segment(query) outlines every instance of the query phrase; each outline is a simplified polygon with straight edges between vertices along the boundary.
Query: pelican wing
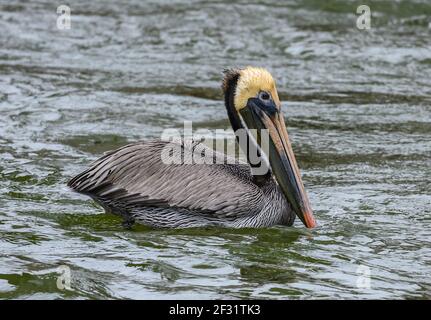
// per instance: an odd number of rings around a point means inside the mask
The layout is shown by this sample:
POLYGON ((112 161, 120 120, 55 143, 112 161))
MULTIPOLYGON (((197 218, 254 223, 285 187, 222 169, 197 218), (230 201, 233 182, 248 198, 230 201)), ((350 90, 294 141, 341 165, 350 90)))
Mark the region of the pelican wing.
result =
POLYGON ((262 203, 263 193, 259 187, 253 183, 249 168, 247 164, 237 162, 233 163, 232 159, 220 153, 215 152, 201 143, 187 142, 144 141, 128 145, 107 154, 98 160, 87 170, 78 175, 69 182, 68 186, 78 192, 89 195, 108 207, 126 211, 138 207, 168 207, 191 210, 195 213, 222 218, 237 217, 256 214, 262 210, 262 203), (204 159, 214 164, 197 164, 192 161, 194 155, 200 155, 200 163, 204 159))

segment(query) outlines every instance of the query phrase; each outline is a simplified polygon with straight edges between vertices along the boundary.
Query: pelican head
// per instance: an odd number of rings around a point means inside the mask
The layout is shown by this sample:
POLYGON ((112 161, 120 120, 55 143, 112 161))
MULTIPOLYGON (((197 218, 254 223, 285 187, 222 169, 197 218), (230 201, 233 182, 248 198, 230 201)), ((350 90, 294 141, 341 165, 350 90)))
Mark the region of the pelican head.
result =
POLYGON ((234 131, 244 127, 249 133, 251 128, 257 131, 266 130, 269 134, 269 146, 263 151, 270 164, 271 171, 284 195, 294 211, 307 228, 312 228, 316 226, 310 203, 307 196, 290 142, 281 109, 281 105, 276 88, 274 79, 266 69, 253 67, 248 67, 241 69, 232 69, 225 71, 225 77, 223 83, 223 89, 225 96, 225 102, 229 118, 234 131))

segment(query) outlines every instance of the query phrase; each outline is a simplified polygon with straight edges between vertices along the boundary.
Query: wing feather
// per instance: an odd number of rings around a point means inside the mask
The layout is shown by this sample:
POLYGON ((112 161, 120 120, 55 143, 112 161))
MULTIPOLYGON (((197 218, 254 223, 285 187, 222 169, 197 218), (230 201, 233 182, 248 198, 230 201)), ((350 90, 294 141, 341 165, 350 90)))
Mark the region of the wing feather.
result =
POLYGON ((69 181, 68 186, 78 192, 89 195, 102 203, 125 210, 138 207, 169 207, 187 209, 197 214, 213 215, 219 217, 238 217, 256 214, 261 211, 263 194, 260 188, 253 183, 247 164, 237 162, 233 164, 226 164, 227 156, 216 152, 202 144, 194 142, 169 142, 152 140, 130 144, 114 151, 109 152, 94 162, 90 168, 69 181), (162 160, 162 151, 166 148, 172 148, 172 144, 176 144, 174 150, 181 150, 181 154, 176 156, 177 162, 170 164, 165 164, 162 160), (205 151, 205 157, 219 160, 212 164, 192 164, 193 153, 199 144, 199 152, 205 151))

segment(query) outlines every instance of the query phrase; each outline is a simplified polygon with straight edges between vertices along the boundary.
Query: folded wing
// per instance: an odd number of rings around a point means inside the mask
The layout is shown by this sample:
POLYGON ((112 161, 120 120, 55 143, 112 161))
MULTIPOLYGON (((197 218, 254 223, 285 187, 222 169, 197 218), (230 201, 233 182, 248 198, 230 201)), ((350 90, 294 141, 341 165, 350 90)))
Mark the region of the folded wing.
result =
POLYGON ((78 192, 91 196, 109 210, 127 214, 128 211, 150 207, 186 209, 194 214, 207 215, 220 218, 233 218, 256 214, 262 210, 263 194, 260 188, 253 183, 249 168, 247 164, 236 162, 222 154, 216 152, 200 143, 188 142, 145 141, 128 145, 108 153, 97 161, 87 170, 70 180, 68 186, 78 192), (201 161, 205 157, 207 164, 197 164, 192 161, 198 151, 201 161))

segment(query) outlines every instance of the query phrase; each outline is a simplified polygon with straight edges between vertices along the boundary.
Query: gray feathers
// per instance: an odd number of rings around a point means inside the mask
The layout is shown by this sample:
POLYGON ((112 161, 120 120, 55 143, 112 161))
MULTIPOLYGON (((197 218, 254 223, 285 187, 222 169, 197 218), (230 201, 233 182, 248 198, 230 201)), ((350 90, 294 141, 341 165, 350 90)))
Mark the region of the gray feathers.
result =
POLYGON ((215 225, 230 227, 251 227, 268 226, 276 224, 292 224, 294 216, 287 202, 271 177, 261 186, 254 185, 248 164, 238 162, 199 143, 193 142, 180 142, 172 143, 154 140, 130 144, 108 153, 93 163, 90 168, 73 178, 68 184, 73 190, 90 196, 103 206, 106 211, 121 215, 128 221, 134 221, 155 227, 194 227, 215 225), (193 152, 199 152, 200 156, 204 155, 211 164, 193 164, 193 152), (169 146, 181 151, 168 153, 175 162, 166 164, 161 160, 169 146))

